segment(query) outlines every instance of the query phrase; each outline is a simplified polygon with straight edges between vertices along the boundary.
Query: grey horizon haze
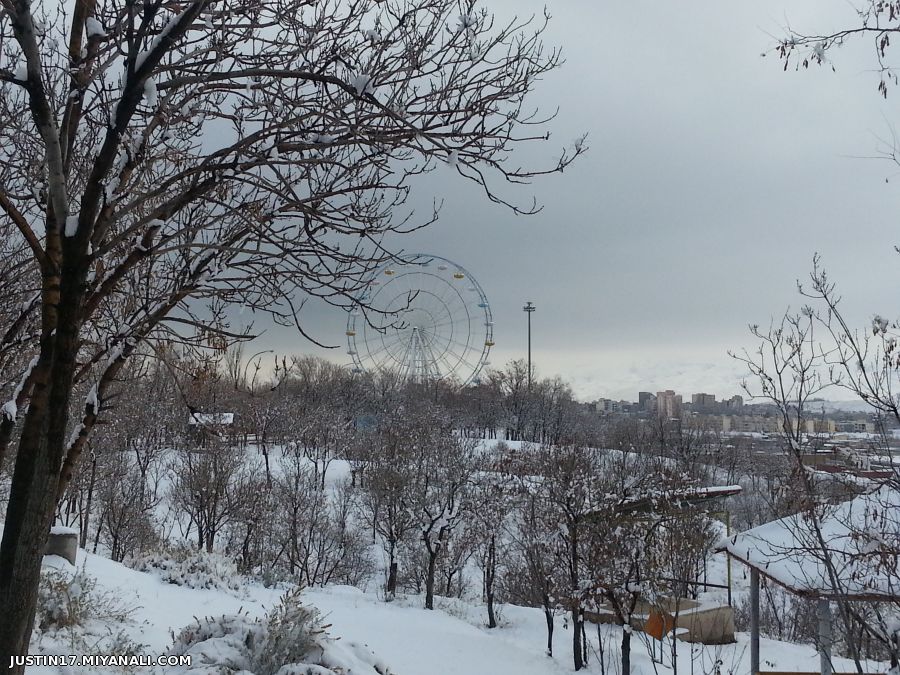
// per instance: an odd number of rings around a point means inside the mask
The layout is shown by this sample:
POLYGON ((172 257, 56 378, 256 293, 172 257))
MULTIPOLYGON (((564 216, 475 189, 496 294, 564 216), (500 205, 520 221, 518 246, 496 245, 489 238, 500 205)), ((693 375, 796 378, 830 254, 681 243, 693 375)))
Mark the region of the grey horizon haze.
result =
MULTIPOLYGON (((418 182, 409 203, 425 220, 435 200, 444 202, 439 221, 426 229, 386 242, 392 250, 434 253, 460 263, 474 274, 490 299, 495 321, 492 366, 526 355, 525 301, 533 301, 533 359, 539 376, 559 375, 570 382, 578 398, 636 398, 638 390, 674 389, 685 394, 702 391, 728 396, 738 392, 743 370, 726 352, 755 346, 746 325, 761 324, 802 303, 795 284, 807 276, 816 252, 841 290, 848 317, 863 329, 874 312, 896 318, 900 260, 896 251, 900 167, 874 158, 898 119, 900 91, 891 91, 886 101, 878 95, 873 46, 861 42, 835 50, 833 65, 784 72, 772 49, 787 25, 810 35, 852 25, 855 11, 845 2, 767 0, 751 3, 548 2, 551 19, 545 42, 562 48, 566 64, 537 86, 530 103, 548 113, 559 108, 550 140, 523 151, 553 154, 587 131, 590 151, 566 172, 502 194, 527 205, 534 195, 544 210, 526 218, 494 204, 444 166, 418 182)), ((313 353, 347 364, 344 312, 311 300, 301 314, 305 331, 338 349, 320 350, 290 329, 269 327, 249 352, 269 348, 279 353, 313 353)), ((483 3, 501 19, 542 13, 544 3, 506 0, 483 3)))

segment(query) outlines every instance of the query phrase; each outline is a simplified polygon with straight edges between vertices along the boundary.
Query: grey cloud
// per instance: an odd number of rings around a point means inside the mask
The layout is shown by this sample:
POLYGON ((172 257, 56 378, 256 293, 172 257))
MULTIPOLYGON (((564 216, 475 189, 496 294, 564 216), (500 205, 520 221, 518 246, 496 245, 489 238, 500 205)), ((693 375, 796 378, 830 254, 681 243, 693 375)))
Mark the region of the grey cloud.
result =
MULTIPOLYGON (((824 31, 853 22, 853 11, 843 2, 791 2, 720 3, 711 0, 689 3, 556 1, 547 42, 563 44, 567 64, 542 84, 532 100, 545 109, 561 108, 550 142, 524 150, 527 156, 553 152, 585 131, 590 133, 588 157, 563 175, 551 177, 515 193, 526 200, 533 192, 545 207, 536 217, 518 217, 489 202, 443 167, 420 183, 412 203, 426 215, 434 198, 446 200, 439 224, 393 243, 398 249, 431 251, 462 263, 478 278, 490 297, 496 319, 497 363, 525 352, 523 301, 534 300, 536 359, 543 373, 571 378, 582 396, 625 395, 627 387, 705 388, 728 394, 736 392, 739 375, 725 350, 753 344, 745 328, 799 303, 794 280, 806 276, 813 253, 818 251, 842 288, 850 314, 862 323, 875 310, 891 315, 900 274, 893 246, 896 242, 897 188, 884 180, 898 171, 891 164, 852 157, 872 154, 897 113, 898 91, 884 103, 877 94, 869 43, 848 47, 837 53, 836 73, 827 68, 783 72, 775 55, 761 57, 787 20, 799 28, 824 31)), ((310 306, 307 327, 316 335, 337 343, 343 341, 342 313, 310 306)), ((281 329, 264 342, 279 349, 314 351, 281 329)), ((542 3, 509 0, 490 4, 500 13, 540 11, 542 3)), ((341 349, 332 358, 347 360, 341 349)))

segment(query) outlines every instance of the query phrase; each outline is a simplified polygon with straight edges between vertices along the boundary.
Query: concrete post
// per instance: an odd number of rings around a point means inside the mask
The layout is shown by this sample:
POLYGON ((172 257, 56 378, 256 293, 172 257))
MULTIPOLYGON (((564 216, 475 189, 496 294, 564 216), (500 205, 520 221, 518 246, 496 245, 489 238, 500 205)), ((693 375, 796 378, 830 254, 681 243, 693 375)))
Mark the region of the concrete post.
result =
POLYGON ((750 575, 751 629, 750 643, 751 653, 751 675, 757 675, 760 671, 760 656, 759 641, 760 625, 759 588, 760 586, 759 573, 755 568, 751 568, 750 575))
POLYGON ((830 603, 828 599, 824 598, 819 598, 817 607, 818 621, 818 636, 820 660, 820 671, 821 675, 832 675, 832 670, 831 650, 832 644, 832 621, 830 603))
POLYGON ((52 530, 48 537, 45 547, 44 555, 56 555, 62 557, 67 560, 70 564, 75 565, 78 547, 78 532, 67 528, 57 528, 52 530))

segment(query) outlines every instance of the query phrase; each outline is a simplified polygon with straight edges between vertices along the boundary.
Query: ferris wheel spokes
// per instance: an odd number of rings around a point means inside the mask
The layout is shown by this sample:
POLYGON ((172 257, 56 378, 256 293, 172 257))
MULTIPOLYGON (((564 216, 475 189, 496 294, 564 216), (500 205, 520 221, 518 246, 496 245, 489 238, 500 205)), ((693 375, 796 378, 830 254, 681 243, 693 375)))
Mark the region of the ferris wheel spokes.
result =
POLYGON ((450 377, 458 378, 463 384, 475 380, 486 362, 489 349, 493 344, 491 311, 486 297, 475 279, 460 266, 440 257, 416 254, 375 270, 367 283, 367 290, 361 298, 360 305, 386 319, 376 325, 365 319, 357 320, 362 313, 358 308, 350 313, 347 326, 348 348, 357 370, 394 371, 399 378, 422 382, 450 377))

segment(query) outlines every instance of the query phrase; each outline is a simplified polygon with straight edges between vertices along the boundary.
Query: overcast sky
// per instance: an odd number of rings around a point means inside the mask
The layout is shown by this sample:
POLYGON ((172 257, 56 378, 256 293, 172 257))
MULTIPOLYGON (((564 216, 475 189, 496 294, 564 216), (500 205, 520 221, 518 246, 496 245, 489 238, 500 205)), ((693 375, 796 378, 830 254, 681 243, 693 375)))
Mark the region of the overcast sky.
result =
MULTIPOLYGON (((852 25, 855 13, 845 0, 756 0, 742 3, 560 0, 548 4, 553 17, 546 41, 563 46, 567 64, 539 85, 532 102, 547 109, 560 108, 551 140, 538 151, 552 153, 586 131, 591 152, 563 175, 542 180, 518 193, 526 200, 534 193, 545 207, 539 215, 521 218, 489 203, 443 168, 423 183, 413 199, 426 213, 435 196, 446 201, 439 223, 395 243, 408 251, 429 251, 461 263, 477 277, 489 297, 495 316, 494 366, 526 353, 524 301, 532 299, 538 308, 533 317, 534 358, 541 375, 558 374, 571 381, 580 398, 635 398, 638 390, 708 391, 722 396, 737 393, 742 372, 725 351, 754 346, 746 328, 799 305, 795 282, 809 273, 811 256, 817 251, 841 289, 848 312, 861 326, 876 312, 895 317, 900 261, 892 246, 899 243, 900 168, 871 158, 900 116, 900 88, 885 103, 878 94, 871 42, 845 47, 834 55, 834 67, 785 72, 770 50, 786 24, 808 34, 852 25)), ((309 307, 306 328, 325 342, 343 343, 345 317, 340 311, 309 307)), ((284 329, 266 335, 262 345, 285 351, 323 353, 284 329)), ((540 11, 543 2, 487 0, 499 15, 540 11)), ((346 363, 345 347, 330 353, 330 358, 346 363)))

